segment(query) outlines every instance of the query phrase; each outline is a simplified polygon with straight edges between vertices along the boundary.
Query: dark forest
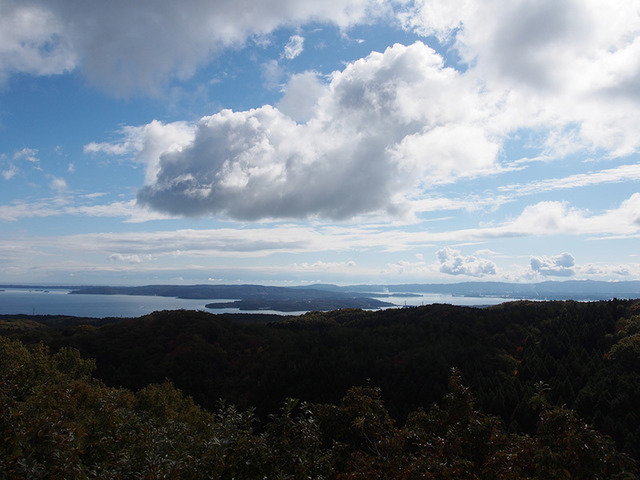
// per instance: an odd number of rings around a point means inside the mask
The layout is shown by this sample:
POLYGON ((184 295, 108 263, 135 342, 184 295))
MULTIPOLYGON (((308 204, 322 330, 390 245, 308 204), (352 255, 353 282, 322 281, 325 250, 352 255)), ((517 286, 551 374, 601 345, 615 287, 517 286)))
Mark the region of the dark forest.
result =
POLYGON ((640 302, 628 300, 595 301, 513 302, 483 309, 442 305, 375 311, 348 309, 286 317, 251 315, 218 315, 189 311, 164 311, 133 319, 88 319, 46 316, 0 316, 2 358, 0 365, 0 431, 3 441, 0 475, 13 478, 417 478, 636 478, 640 439, 640 302))

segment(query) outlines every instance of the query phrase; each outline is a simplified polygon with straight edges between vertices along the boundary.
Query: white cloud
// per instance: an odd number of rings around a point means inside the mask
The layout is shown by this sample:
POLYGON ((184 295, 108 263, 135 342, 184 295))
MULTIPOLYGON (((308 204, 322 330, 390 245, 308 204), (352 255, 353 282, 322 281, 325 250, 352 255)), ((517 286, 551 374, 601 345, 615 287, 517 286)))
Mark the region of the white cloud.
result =
POLYGON ((305 72, 300 74, 292 75, 285 87, 285 93, 281 100, 277 103, 277 108, 286 115, 299 122, 305 122, 311 119, 316 110, 318 101, 326 91, 327 87, 322 83, 315 72, 305 72))
POLYGON ((93 217, 102 217, 123 218, 125 223, 141 223, 155 220, 171 218, 169 216, 155 212, 139 207, 134 200, 126 201, 114 202, 106 204, 90 205, 69 205, 57 213, 59 215, 69 215, 93 217))
POLYGON ((495 121, 508 131, 530 127, 546 130, 547 140, 542 139, 540 146, 549 149, 550 154, 560 155, 583 149, 605 149, 610 156, 625 156, 639 150, 640 142, 634 128, 640 121, 640 12, 637 1, 617 0, 602 2, 598 0, 543 0, 539 1, 517 0, 506 3, 496 0, 477 2, 466 0, 418 0, 414 6, 401 14, 405 27, 426 36, 433 34, 451 43, 468 67, 467 75, 479 78, 499 103, 503 115, 495 121))
MULTIPOLYGON (((330 84, 316 91, 321 95, 305 113, 309 120, 300 125, 271 105, 243 112, 223 111, 199 121, 192 143, 178 151, 151 160, 159 168, 156 180, 143 188, 137 197, 141 203, 159 211, 186 216, 222 215, 237 219, 290 218, 318 217, 342 219, 373 212, 398 212, 408 207, 408 199, 419 187, 497 171, 499 146, 492 133, 481 126, 484 99, 476 84, 443 66, 442 58, 430 48, 419 42, 407 47, 397 45, 348 65, 343 71, 333 73, 330 84)), ((308 82, 309 78, 296 77, 293 82, 308 82)), ((290 109, 285 95, 284 109, 290 109)))
MULTIPOLYGON (((429 189, 435 185, 505 171, 499 160, 506 137, 529 127, 541 132, 537 147, 547 159, 583 150, 604 149, 607 156, 629 155, 640 147, 635 125, 640 124, 640 92, 634 79, 640 78, 640 18, 637 10, 624 2, 515 0, 506 7, 496 0, 482 2, 433 0, 395 3, 405 26, 423 35, 436 34, 460 55, 468 70, 449 68, 436 52, 419 42, 409 46, 395 45, 380 53, 375 52, 333 73, 325 85, 313 71, 291 76, 281 102, 242 112, 223 111, 201 119, 196 125, 154 122, 142 127, 125 127, 121 142, 88 144, 84 149, 119 155, 130 154, 147 166, 145 184, 137 196, 141 205, 174 216, 221 216, 243 220, 290 218, 348 219, 371 213, 401 216, 419 207, 438 208, 445 200, 429 198, 429 189)), ((144 20, 132 39, 153 54, 143 59, 135 48, 120 57, 113 52, 131 45, 94 46, 106 59, 118 59, 120 66, 134 60, 140 62, 122 74, 138 73, 126 90, 173 75, 186 76, 217 48, 243 41, 248 35, 269 33, 275 27, 322 19, 345 27, 368 18, 372 11, 384 12, 392 3, 354 1, 339 7, 328 1, 303 6, 290 0, 264 2, 241 17, 241 4, 221 2, 212 7, 186 2, 181 12, 186 14, 197 8, 200 17, 184 24, 172 17, 175 6, 162 0, 154 15, 167 32, 192 28, 181 38, 194 49, 186 54, 181 41, 168 45, 164 33, 153 32, 143 39, 148 12, 143 5, 130 8, 144 20), (199 23, 206 19, 225 28, 213 33, 199 23), (163 47, 164 64, 155 49, 163 47)), ((522 190, 567 188, 622 180, 630 172, 638 176, 634 165, 594 173, 533 183, 522 190)), ((276 60, 265 64, 265 79, 272 88, 280 85, 284 73, 276 60)), ((293 35, 283 56, 293 58, 302 48, 304 38, 293 35)), ((101 28, 115 30, 111 13, 106 12, 101 28)), ((95 11, 85 7, 69 15, 89 18, 95 11)), ((51 12, 67 11, 55 2, 51 12)), ((560 204, 548 205, 549 210, 559 211, 560 204)), ((109 60, 99 68, 111 69, 109 60)), ((107 83, 116 77, 105 75, 107 83)), ((555 221, 545 212, 546 221, 555 221)))
POLYGON ((481 127, 472 125, 454 124, 455 125, 438 126, 423 133, 406 136, 391 153, 399 164, 420 176, 423 182, 430 184, 446 182, 462 177, 488 173, 492 171, 497 171, 496 159, 500 148, 499 144, 488 139, 487 134, 481 127))
POLYGON ((39 159, 37 158, 38 150, 31 148, 22 148, 24 149, 14 152, 13 157, 14 160, 25 160, 32 163, 38 163, 39 159))
POLYGON ((11 164, 8 169, 2 171, 2 175, 5 180, 9 180, 14 177, 18 172, 19 174, 19 170, 15 165, 11 164))
MULTIPOLYGON (((343 28, 384 18, 394 8, 406 28, 425 36, 435 34, 453 48, 468 68, 464 75, 438 65, 441 74, 453 78, 453 88, 426 82, 420 91, 410 77, 425 69, 433 74, 433 65, 423 62, 392 65, 398 70, 395 110, 389 116, 406 124, 422 120, 426 105, 432 123, 421 124, 428 129, 405 133, 416 137, 400 150, 432 145, 431 130, 438 125, 444 134, 455 128, 466 129, 480 149, 474 166, 485 167, 494 149, 500 147, 500 137, 523 127, 541 128, 546 132, 539 146, 561 155, 573 149, 605 149, 610 156, 624 156, 639 150, 640 140, 633 126, 640 123, 640 11, 635 0, 581 0, 512 0, 507 5, 497 0, 416 0, 412 2, 367 0, 300 2, 296 0, 267 0, 260 2, 221 0, 213 3, 200 0, 141 2, 73 2, 69 0, 35 0, 28 3, 6 0, 0 6, 0 78, 20 71, 39 75, 60 73, 80 66, 94 84, 118 94, 148 93, 175 79, 186 79, 222 49, 243 44, 247 39, 267 35, 282 26, 293 27, 310 22, 328 22, 343 28), (461 95, 459 77, 478 84, 461 95), (462 110, 468 113, 453 127, 446 115, 459 116, 462 110), (489 102, 477 102, 478 87, 489 102), (438 124, 438 113, 442 114, 446 125, 438 124), (408 88, 403 97, 403 81, 408 88)), ((302 50, 303 37, 293 34, 283 56, 292 59, 302 50)), ((371 57, 365 62, 371 70, 377 66, 371 57)), ((446 155, 468 154, 448 151, 446 155)), ((419 59, 405 55, 404 60, 419 59)))
POLYGON ((46 217, 60 215, 61 211, 60 198, 53 198, 51 199, 45 199, 41 201, 31 202, 18 201, 8 205, 0 205, 0 220, 13 222, 25 218, 31 218, 46 217))
POLYGON ((283 53, 283 57, 289 60, 294 59, 302 53, 304 49, 304 37, 298 35, 294 35, 290 37, 289 42, 285 45, 283 53))
POLYGON ((262 64, 261 69, 261 76, 264 82, 265 88, 273 90, 281 88, 281 83, 285 73, 283 69, 280 65, 276 59, 268 61, 262 64))
MULTIPOLYGON (((401 225, 356 225, 334 226, 323 224, 274 224, 234 226, 198 230, 188 229, 143 232, 118 230, 111 233, 89 233, 56 237, 6 236, 0 239, 0 254, 6 252, 7 265, 32 265, 35 258, 43 269, 101 272, 114 271, 203 271, 203 279, 210 275, 223 276, 210 268, 221 263, 228 266, 229 271, 253 271, 268 275, 317 273, 338 274, 369 281, 400 276, 407 282, 456 275, 478 277, 498 276, 516 281, 535 276, 575 272, 577 278, 599 276, 607 279, 614 276, 639 277, 639 264, 615 265, 598 264, 572 265, 568 256, 549 257, 539 256, 533 264, 508 266, 496 264, 487 257, 498 257, 494 251, 479 248, 472 256, 451 248, 439 249, 435 262, 424 262, 424 255, 415 255, 416 251, 431 251, 444 243, 478 242, 513 237, 593 234, 602 237, 622 233, 640 235, 640 195, 629 198, 617 208, 596 214, 571 208, 565 204, 537 204, 523 210, 520 216, 497 225, 461 230, 433 231, 431 222, 405 228, 401 225), (50 256, 51 251, 67 249, 69 244, 74 246, 74 258, 56 266, 50 256), (299 255, 303 260, 283 265, 277 260, 284 255, 299 255), (342 252, 354 261, 336 261, 330 252, 342 252), (372 255, 386 263, 385 267, 373 266, 366 259, 372 255), (547 221, 545 211, 550 218, 567 218, 567 224, 547 221), (415 261, 394 260, 404 253, 415 261), (250 266, 256 257, 263 259, 254 267, 250 266), (320 261, 304 261, 311 255, 320 261), (537 218, 539 223, 529 224, 537 218)), ((10 210, 0 205, 0 219, 13 216, 33 217, 64 214, 127 217, 137 210, 132 203, 103 205, 71 206, 66 195, 52 198, 38 205, 25 203, 10 210)))
POLYGON ((640 271, 639 265, 630 263, 628 264, 613 264, 609 265, 593 264, 576 265, 576 274, 586 278, 600 278, 609 280, 613 277, 626 277, 637 276, 640 271))
POLYGON ((432 231, 426 228, 421 231, 402 232, 390 231, 383 233, 369 232, 372 244, 393 245, 400 250, 413 246, 437 244, 443 242, 476 242, 503 238, 566 235, 585 235, 595 239, 606 239, 623 238, 640 235, 640 193, 636 193, 621 203, 619 207, 598 213, 571 207, 567 202, 544 201, 525 207, 518 216, 492 225, 458 230, 432 231))
MULTIPOLYGON (((7 168, 1 172, 2 176, 5 180, 9 180, 22 171, 18 166, 19 163, 25 161, 31 163, 33 168, 40 170, 39 166, 38 149, 28 148, 26 147, 11 154, 12 163, 8 161, 9 155, 0 154, 0 160, 7 164, 8 168, 7 168)), ((1 11, 1 5, 0 7, 0 13, 1 11)), ((0 37, 2 34, 0 31, 0 37)))
POLYGON ((496 265, 494 262, 474 256, 463 256, 460 251, 446 247, 437 251, 436 255, 440 265, 440 272, 452 275, 464 275, 478 277, 496 274, 496 265))
POLYGON ((575 258, 569 253, 566 252, 559 255, 550 257, 543 256, 541 257, 532 257, 530 263, 532 271, 547 276, 563 276, 563 277, 575 275, 575 258))
POLYGON ((141 163, 146 166, 146 174, 145 179, 146 183, 154 182, 158 173, 160 156, 164 154, 171 154, 180 151, 193 140, 195 128, 187 122, 175 122, 164 124, 159 121, 155 120, 148 124, 140 127, 126 126, 120 130, 121 140, 113 142, 91 143, 84 146, 84 152, 90 154, 101 153, 118 156, 128 156, 135 161, 141 163))
POLYGON ((127 254, 114 253, 109 256, 109 260, 113 262, 121 262, 133 264, 138 264, 149 261, 153 259, 152 255, 127 254))
POLYGON ((452 241, 461 242, 524 236, 581 235, 591 235, 595 238, 610 238, 614 236, 637 235, 640 231, 640 193, 635 193, 629 198, 623 201, 619 207, 608 210, 598 214, 572 207, 566 202, 544 201, 525 207, 517 217, 507 220, 502 223, 491 226, 450 231, 439 233, 417 233, 416 237, 428 242, 452 241))
POLYGON ((74 68, 77 60, 75 51, 70 44, 61 21, 54 13, 31 2, 3 1, 0 5, 0 83, 14 72, 21 72, 38 75, 59 74, 74 68))
POLYGON ((299 25, 311 21, 329 22, 343 29, 377 13, 385 8, 375 0, 324 0, 309 2, 294 0, 267 0, 259 2, 247 0, 221 0, 214 2, 199 0, 159 0, 152 3, 117 0, 109 2, 76 2, 69 0, 35 0, 28 3, 6 0, 0 4, 0 78, 19 72, 41 75, 57 74, 80 67, 92 83, 118 95, 127 95, 133 92, 148 94, 156 91, 173 78, 184 79, 193 75, 196 69, 225 47, 242 45, 250 36, 267 34, 282 26, 299 25))
POLYGON ((65 179, 60 177, 52 176, 54 175, 49 175, 50 180, 49 187, 53 190, 60 192, 66 191, 68 187, 65 179))
MULTIPOLYGON (((634 194, 616 208, 596 214, 573 208, 562 202, 542 202, 525 208, 519 216, 491 226, 455 230, 433 231, 429 222, 407 228, 402 225, 336 226, 271 225, 258 228, 229 228, 138 233, 91 234, 60 238, 55 245, 62 247, 71 244, 97 250, 103 253, 173 255, 176 251, 186 255, 208 257, 260 257, 279 252, 291 254, 306 252, 380 251, 386 253, 430 248, 443 243, 479 242, 517 237, 549 237, 557 235, 590 235, 594 239, 606 239, 627 238, 640 235, 640 194, 634 194)), ((128 222, 141 222, 167 217, 138 207, 134 201, 97 205, 73 205, 66 194, 34 203, 19 202, 9 205, 0 205, 0 220, 15 221, 20 219, 68 215, 123 218, 128 222)), ((496 256, 494 252, 485 249, 475 252, 477 272, 486 261, 481 257, 496 256)), ((425 274, 433 274, 438 269, 428 269, 420 258, 420 265, 397 267, 415 272, 422 268, 425 274)), ((455 263, 456 255, 447 256, 455 263)), ((468 262, 472 257, 460 256, 468 262)))
POLYGON ((90 205, 84 204, 84 200, 91 200, 99 197, 103 194, 90 194, 75 200, 72 195, 67 195, 48 198, 33 202, 17 201, 7 205, 0 205, 0 220, 13 222, 28 218, 37 218, 67 215, 93 217, 104 217, 123 218, 126 223, 136 223, 169 218, 168 216, 139 207, 134 200, 117 202, 106 204, 90 205))
POLYGON ((476 255, 491 256, 501 256, 501 254, 490 249, 480 249, 475 252, 476 255))
POLYGON ((443 1, 418 0, 409 4, 409 8, 405 11, 401 11, 398 16, 402 21, 406 28, 414 30, 423 36, 435 35, 443 42, 450 41, 453 35, 473 12, 474 10, 473 0, 455 0, 443 1))
POLYGON ((342 262, 331 262, 317 261, 313 263, 295 263, 291 266, 292 270, 308 272, 324 272, 341 273, 347 270, 356 268, 356 262, 352 261, 342 262))
POLYGON ((598 171, 572 175, 564 178, 550 179, 529 182, 526 184, 520 184, 504 186, 499 188, 500 191, 510 192, 517 195, 525 195, 538 193, 555 190, 568 189, 611 183, 627 182, 640 180, 640 164, 631 164, 629 165, 623 165, 615 168, 598 171))
POLYGON ((326 237, 327 242, 323 247, 322 242, 325 237, 324 233, 303 227, 298 228, 282 226, 277 228, 261 228, 241 230, 223 228, 198 230, 186 229, 171 231, 141 232, 98 233, 71 235, 62 237, 36 238, 27 241, 24 245, 39 248, 59 247, 72 244, 80 252, 114 255, 110 260, 129 261, 133 258, 145 259, 149 254, 155 258, 176 256, 205 258, 218 257, 262 257, 277 252, 304 252, 313 250, 321 251, 332 247, 336 242, 326 237))
POLYGON ((586 211, 582 211, 574 208, 569 208, 567 204, 562 202, 543 202, 527 207, 513 223, 511 228, 534 235, 567 234, 590 234, 601 235, 630 234, 637 233, 640 226, 640 193, 636 193, 621 203, 620 207, 610 210, 598 215, 593 215, 586 211))

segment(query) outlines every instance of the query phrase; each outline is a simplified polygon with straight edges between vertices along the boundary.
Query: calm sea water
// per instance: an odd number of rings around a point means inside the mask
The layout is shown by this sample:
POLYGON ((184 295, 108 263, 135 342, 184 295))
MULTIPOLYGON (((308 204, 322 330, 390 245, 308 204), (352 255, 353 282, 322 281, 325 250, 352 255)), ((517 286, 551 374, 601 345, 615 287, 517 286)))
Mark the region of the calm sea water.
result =
POLYGON ((14 314, 67 315, 100 318, 105 317, 135 317, 147 314, 157 310, 172 310, 177 309, 204 310, 207 300, 189 300, 166 297, 150 296, 104 295, 75 295, 69 294, 69 290, 48 290, 6 289, 0 292, 0 314, 14 314))
POLYGON ((509 299, 501 297, 471 297, 455 296, 447 294, 432 294, 427 293, 412 297, 397 296, 381 297, 371 297, 383 301, 389 302, 401 306, 417 306, 435 304, 448 304, 462 306, 485 306, 496 305, 510 301, 513 301, 517 299, 509 299))
MULTIPOLYGON (((59 289, 43 290, 17 289, 4 289, 0 294, 0 314, 68 315, 94 318, 113 317, 138 317, 155 311, 183 309, 192 310, 204 310, 213 313, 240 313, 239 309, 230 308, 209 310, 205 308, 206 303, 232 301, 228 299, 210 299, 202 300, 180 299, 171 297, 115 295, 71 295, 68 290, 59 289)), ((425 305, 435 303, 445 303, 457 305, 492 305, 505 302, 505 298, 493 297, 456 297, 449 295, 425 294, 418 297, 387 297, 379 299, 399 305, 425 305)), ((298 315, 306 312, 284 312, 268 310, 245 311, 241 313, 253 313, 298 315)))

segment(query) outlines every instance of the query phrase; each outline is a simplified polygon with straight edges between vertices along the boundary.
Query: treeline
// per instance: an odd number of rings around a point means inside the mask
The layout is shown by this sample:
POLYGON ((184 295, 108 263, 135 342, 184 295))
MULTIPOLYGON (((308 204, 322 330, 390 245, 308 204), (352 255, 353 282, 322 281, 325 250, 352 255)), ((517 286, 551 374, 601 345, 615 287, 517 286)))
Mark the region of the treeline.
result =
POLYGON ((498 479, 585 478, 636 479, 636 466, 629 457, 618 452, 611 440, 584 424, 569 410, 549 405, 541 385, 531 401, 539 416, 535 435, 507 434, 498 419, 476 410, 473 398, 454 369, 449 379, 449 391, 440 405, 411 412, 401 428, 388 414, 378 389, 368 386, 351 388, 338 404, 311 404, 289 399, 259 427, 254 413, 221 403, 211 412, 202 409, 168 382, 147 386, 134 393, 126 389, 108 387, 90 375, 96 362, 81 358, 77 349, 63 348, 53 355, 42 342, 27 349, 20 341, 0 338, 0 478, 21 479, 242 479, 498 479))
POLYGON ((500 419, 506 433, 535 436, 540 415, 530 406, 541 387, 550 403, 571 410, 606 435, 613 437, 618 449, 640 459, 640 302, 616 300, 590 303, 572 302, 516 302, 483 309, 440 305, 385 311, 342 310, 309 314, 269 324, 241 323, 229 316, 185 311, 158 312, 144 317, 97 326, 76 324, 47 326, 42 322, 28 323, 25 319, 0 325, 0 333, 22 339, 26 343, 44 342, 56 351, 63 347, 77 348, 84 357, 96 359, 95 376, 109 386, 136 390, 168 380, 206 410, 215 411, 221 398, 243 411, 253 408, 256 418, 265 421, 281 408, 284 398, 295 398, 315 404, 337 405, 353 385, 369 385, 381 388, 381 399, 393 420, 404 426, 415 411, 440 401, 446 393, 451 368, 458 368, 465 383, 473 390, 479 409, 500 419))

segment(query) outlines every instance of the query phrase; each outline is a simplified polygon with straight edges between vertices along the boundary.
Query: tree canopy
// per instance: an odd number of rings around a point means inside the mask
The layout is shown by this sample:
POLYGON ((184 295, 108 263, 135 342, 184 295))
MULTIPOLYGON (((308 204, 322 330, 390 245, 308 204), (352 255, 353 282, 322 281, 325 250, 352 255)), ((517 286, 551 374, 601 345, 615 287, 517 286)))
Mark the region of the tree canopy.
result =
POLYGON ((531 435, 508 433, 499 418, 479 412, 470 389, 463 384, 460 371, 450 371, 448 391, 440 404, 412 411, 402 426, 389 415, 379 388, 369 385, 349 388, 338 403, 310 403, 292 399, 284 400, 279 411, 260 424, 252 410, 242 411, 223 402, 210 412, 201 408, 168 381, 145 386, 136 392, 108 386, 91 376, 96 362, 82 358, 76 349, 64 348, 53 354, 42 342, 28 347, 17 341, 0 336, 0 477, 15 479, 72 479, 181 478, 260 479, 264 478, 299 479, 480 479, 637 478, 634 460, 617 450, 612 440, 585 424, 571 409, 549 405, 544 386, 539 386, 534 403, 538 416, 536 432, 531 435))

